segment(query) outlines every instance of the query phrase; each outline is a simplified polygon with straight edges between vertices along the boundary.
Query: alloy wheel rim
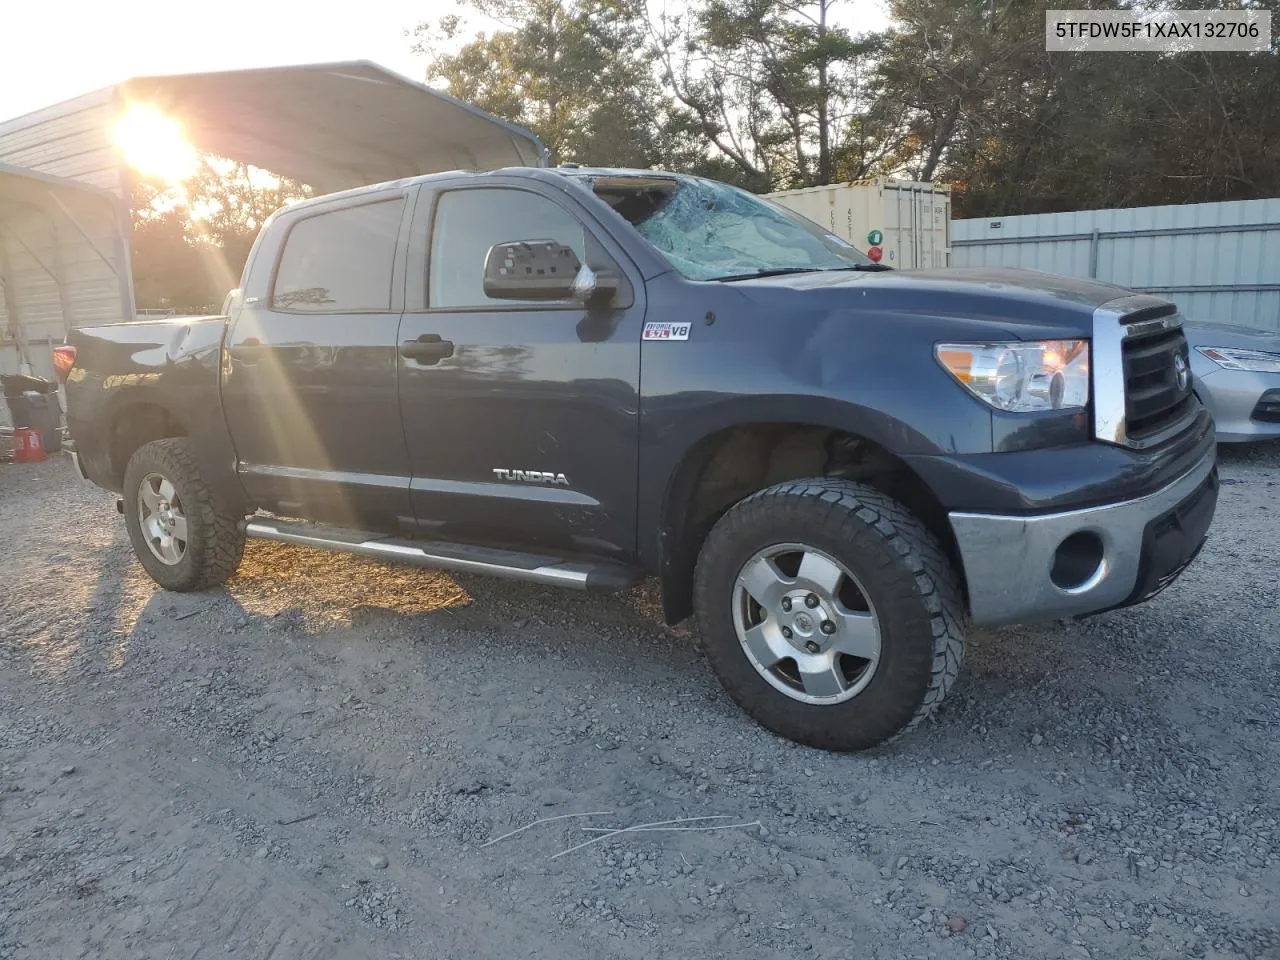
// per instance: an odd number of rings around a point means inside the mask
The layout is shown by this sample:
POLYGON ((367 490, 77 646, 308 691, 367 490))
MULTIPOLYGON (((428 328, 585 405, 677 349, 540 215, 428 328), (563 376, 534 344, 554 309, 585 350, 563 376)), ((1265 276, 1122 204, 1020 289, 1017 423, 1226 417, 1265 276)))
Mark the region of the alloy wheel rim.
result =
POLYGON ((792 699, 815 705, 832 705, 845 702, 860 694, 872 680, 881 657, 881 638, 878 617, 865 589, 847 567, 823 551, 803 543, 781 543, 761 549, 744 564, 735 581, 733 597, 734 628, 745 655, 759 674, 773 687, 792 699))
POLYGON ((172 482, 161 474, 152 473, 145 476, 139 486, 137 500, 139 526, 145 541, 151 553, 164 564, 172 566, 181 562, 188 548, 188 522, 183 505, 172 482))

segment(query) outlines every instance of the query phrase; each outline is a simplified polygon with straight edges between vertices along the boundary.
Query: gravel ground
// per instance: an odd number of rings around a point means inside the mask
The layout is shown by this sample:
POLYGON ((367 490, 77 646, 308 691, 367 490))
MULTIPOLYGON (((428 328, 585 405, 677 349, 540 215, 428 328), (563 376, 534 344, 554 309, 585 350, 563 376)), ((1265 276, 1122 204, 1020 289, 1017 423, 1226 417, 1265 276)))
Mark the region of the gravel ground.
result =
POLYGON ((881 752, 838 757, 790 745, 757 728, 722 695, 695 648, 692 626, 663 627, 652 586, 607 599, 408 569, 254 542, 228 589, 188 596, 159 593, 133 561, 110 495, 77 483, 65 459, 0 470, 0 802, 0 958, 72 958, 592 958, 1225 957, 1280 958, 1280 590, 1274 549, 1280 538, 1280 447, 1225 450, 1220 514, 1203 556, 1174 588, 1144 607, 1075 623, 974 634, 964 673, 936 721, 881 752), (686 825, 725 829, 628 833, 555 857, 613 827, 711 815, 686 825), (485 846, 485 841, 550 816, 560 818, 485 846))

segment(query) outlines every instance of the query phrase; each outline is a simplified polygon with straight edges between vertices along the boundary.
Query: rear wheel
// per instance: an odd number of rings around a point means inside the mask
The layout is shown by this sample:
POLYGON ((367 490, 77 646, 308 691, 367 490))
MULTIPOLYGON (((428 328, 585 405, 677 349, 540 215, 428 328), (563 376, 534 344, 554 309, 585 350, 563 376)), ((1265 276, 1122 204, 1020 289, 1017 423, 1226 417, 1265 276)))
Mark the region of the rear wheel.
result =
POLYGON ((135 452, 126 469, 124 484, 125 521, 136 556, 151 577, 163 588, 175 591, 199 591, 227 580, 239 565, 245 541, 238 521, 243 518, 231 516, 221 509, 203 477, 186 438, 172 438, 146 443, 135 452))
POLYGON ((871 748, 918 724, 934 712, 957 675, 963 657, 963 606, 957 578, 935 537, 902 505, 867 485, 846 481, 818 479, 781 484, 761 491, 730 509, 711 530, 699 557, 695 586, 695 604, 706 650, 714 670, 731 696, 764 726, 792 740, 823 749, 843 751, 871 748))

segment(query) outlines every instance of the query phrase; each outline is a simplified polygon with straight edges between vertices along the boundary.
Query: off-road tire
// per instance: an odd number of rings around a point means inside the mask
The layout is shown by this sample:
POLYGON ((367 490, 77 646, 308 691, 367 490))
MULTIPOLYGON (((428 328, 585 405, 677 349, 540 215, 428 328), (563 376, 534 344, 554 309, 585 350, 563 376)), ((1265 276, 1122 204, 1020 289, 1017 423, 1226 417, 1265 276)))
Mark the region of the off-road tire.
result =
POLYGON ((245 538, 240 526, 241 517, 230 515, 218 502, 202 475, 188 440, 184 438, 169 438, 146 443, 132 455, 125 472, 123 497, 126 525, 136 557, 154 581, 165 589, 180 592, 200 591, 222 583, 232 576, 239 564, 243 553, 245 538), (157 473, 168 479, 177 491, 188 525, 188 538, 185 553, 177 564, 169 565, 154 556, 141 529, 137 501, 143 478, 157 473))
POLYGON ((888 741, 915 727, 934 713, 958 674, 963 659, 965 611, 959 579, 936 537, 903 505, 864 483, 821 478, 785 482, 755 493, 728 510, 713 527, 701 548, 695 575, 694 602, 703 645, 711 665, 729 695, 763 726, 793 741, 831 751, 859 751, 888 741), (878 616, 881 641, 880 661, 868 686, 850 700, 828 705, 805 703, 785 695, 767 681, 747 657, 734 626, 733 595, 739 571, 752 556, 776 543, 806 543, 839 561, 861 583, 878 616))

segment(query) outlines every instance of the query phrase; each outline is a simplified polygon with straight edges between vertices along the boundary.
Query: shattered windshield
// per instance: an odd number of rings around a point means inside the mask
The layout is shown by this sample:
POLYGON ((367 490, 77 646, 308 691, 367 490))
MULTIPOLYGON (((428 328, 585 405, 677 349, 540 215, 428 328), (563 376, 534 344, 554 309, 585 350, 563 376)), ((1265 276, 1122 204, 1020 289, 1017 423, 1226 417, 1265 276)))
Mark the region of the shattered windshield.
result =
POLYGON ((622 216, 685 277, 697 280, 737 279, 775 273, 857 269, 872 263, 849 243, 773 202, 725 184, 696 178, 634 175, 588 177, 592 190, 622 216))

